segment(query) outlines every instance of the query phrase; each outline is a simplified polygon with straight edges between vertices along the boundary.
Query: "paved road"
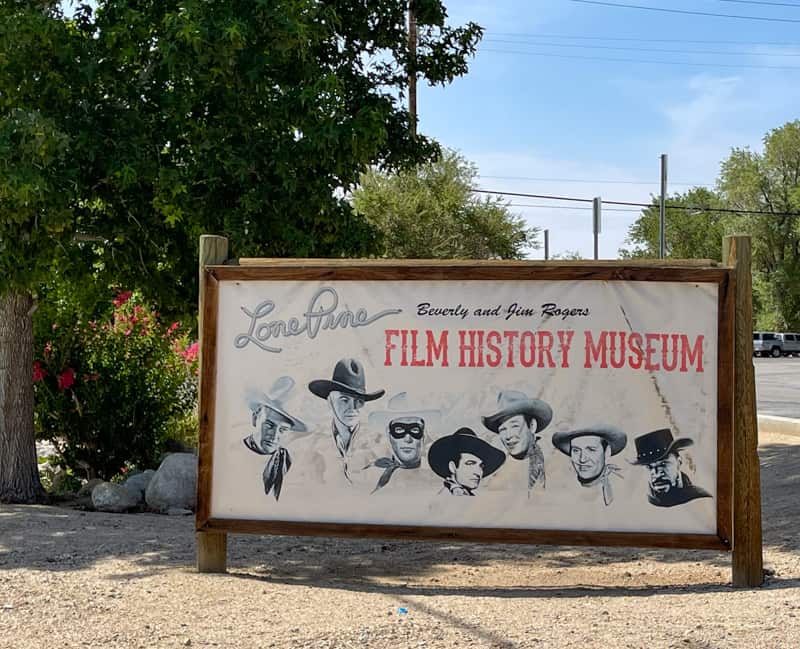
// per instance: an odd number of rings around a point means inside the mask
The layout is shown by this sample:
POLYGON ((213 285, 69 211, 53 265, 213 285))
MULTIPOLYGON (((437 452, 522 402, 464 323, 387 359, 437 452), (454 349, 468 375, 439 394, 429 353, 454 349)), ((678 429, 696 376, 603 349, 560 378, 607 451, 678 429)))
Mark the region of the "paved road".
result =
POLYGON ((783 358, 779 359, 765 358, 754 358, 756 385, 757 407, 759 414, 772 415, 796 418, 800 418, 800 358, 783 358))

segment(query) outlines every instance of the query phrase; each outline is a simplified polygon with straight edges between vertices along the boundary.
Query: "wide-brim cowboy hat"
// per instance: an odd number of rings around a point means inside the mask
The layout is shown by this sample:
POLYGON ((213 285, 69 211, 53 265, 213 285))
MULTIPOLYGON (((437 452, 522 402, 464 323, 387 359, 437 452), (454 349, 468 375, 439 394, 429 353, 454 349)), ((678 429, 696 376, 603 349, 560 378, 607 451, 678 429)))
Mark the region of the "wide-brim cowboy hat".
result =
POLYGON ((436 474, 444 478, 450 477, 451 473, 449 466, 450 461, 457 462, 461 453, 469 453, 478 457, 483 461, 483 477, 487 477, 496 471, 504 462, 506 457, 503 452, 478 437, 475 432, 468 428, 461 428, 451 435, 440 438, 431 445, 428 454, 428 461, 431 468, 436 474))
POLYGON ((596 425, 570 431, 560 431, 553 434, 552 439, 553 445, 564 454, 570 455, 570 445, 572 440, 578 437, 587 436, 595 436, 606 440, 611 451, 611 455, 616 455, 624 449, 627 443, 627 434, 618 428, 608 425, 596 425))
POLYGON ((370 428, 384 430, 391 421, 402 420, 420 419, 424 421, 427 431, 441 423, 441 410, 416 408, 406 392, 401 392, 391 397, 388 402, 387 409, 370 413, 368 420, 370 428))
POLYGON ((279 378, 275 381, 268 394, 259 391, 253 390, 248 391, 246 397, 249 409, 255 414, 262 407, 269 408, 283 417, 290 422, 292 429, 297 432, 305 432, 308 430, 306 425, 297 417, 289 413, 284 405, 283 400, 288 394, 294 385, 294 380, 287 376, 279 378))
POLYGON ((502 422, 508 418, 520 414, 529 416, 537 421, 537 430, 541 430, 551 423, 553 415, 551 407, 545 401, 530 398, 522 392, 508 390, 499 393, 497 403, 498 410, 493 414, 481 418, 485 427, 493 432, 497 433, 502 422))
POLYGON ((337 391, 369 401, 380 398, 385 394, 385 390, 381 389, 374 392, 366 392, 365 378, 363 365, 357 359, 347 358, 336 362, 331 380, 323 379, 312 380, 309 384, 309 390, 318 397, 326 399, 331 391, 337 391))
POLYGON ((637 458, 630 464, 639 465, 649 464, 663 460, 671 453, 693 445, 694 441, 689 438, 680 438, 674 439, 670 429, 659 429, 635 438, 635 443, 637 454, 637 458))

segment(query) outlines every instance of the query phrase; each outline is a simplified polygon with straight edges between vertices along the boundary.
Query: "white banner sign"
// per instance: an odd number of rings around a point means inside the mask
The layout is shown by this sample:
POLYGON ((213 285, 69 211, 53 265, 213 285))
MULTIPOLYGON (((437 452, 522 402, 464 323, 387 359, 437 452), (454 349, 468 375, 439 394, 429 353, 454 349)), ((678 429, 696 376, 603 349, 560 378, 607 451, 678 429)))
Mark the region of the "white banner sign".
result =
POLYGON ((219 282, 210 515, 213 519, 577 531, 717 534, 718 284, 709 282, 424 280, 420 281, 227 281, 219 282))

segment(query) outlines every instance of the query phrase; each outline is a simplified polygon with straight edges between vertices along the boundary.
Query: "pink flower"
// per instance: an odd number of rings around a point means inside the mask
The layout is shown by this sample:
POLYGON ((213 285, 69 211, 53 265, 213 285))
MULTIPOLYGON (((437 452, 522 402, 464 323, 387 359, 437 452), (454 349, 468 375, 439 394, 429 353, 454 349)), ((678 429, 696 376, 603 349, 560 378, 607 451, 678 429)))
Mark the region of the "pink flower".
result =
POLYGON ((50 356, 52 352, 53 348, 52 342, 48 341, 45 345, 44 350, 44 355, 45 359, 49 359, 50 356))
POLYGON ((112 304, 119 307, 123 305, 129 301, 132 295, 132 291, 128 290, 129 291, 121 291, 113 301, 112 299, 112 304))
POLYGON ((33 365, 33 381, 38 382, 42 381, 47 375, 46 369, 44 369, 39 361, 35 361, 33 365))
POLYGON ((170 325, 165 334, 165 337, 172 335, 175 331, 179 328, 180 324, 177 320, 170 325))
POLYGON ((55 331, 58 327, 59 326, 58 323, 53 323, 51 327, 52 331, 55 331))
POLYGON ((58 385, 59 390, 65 390, 70 388, 74 383, 75 371, 69 367, 57 377, 58 385))
POLYGON ((186 361, 190 363, 196 360, 199 350, 199 346, 198 342, 191 343, 191 345, 181 352, 179 352, 186 361))
POLYGON ((129 328, 124 331, 124 336, 130 336, 131 332, 132 334, 132 330, 133 329, 129 328))

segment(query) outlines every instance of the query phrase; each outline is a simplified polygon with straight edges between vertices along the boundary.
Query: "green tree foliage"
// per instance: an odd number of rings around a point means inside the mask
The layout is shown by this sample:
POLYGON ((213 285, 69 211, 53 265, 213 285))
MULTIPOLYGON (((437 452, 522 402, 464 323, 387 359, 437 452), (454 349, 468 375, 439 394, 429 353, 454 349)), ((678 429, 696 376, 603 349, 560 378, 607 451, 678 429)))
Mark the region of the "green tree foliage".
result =
MULTIPOLYGON (((724 205, 718 193, 704 188, 694 188, 686 192, 674 194, 667 198, 667 205, 680 206, 693 209, 666 209, 666 251, 667 257, 682 259, 694 258, 720 260, 721 256, 721 242, 726 230, 728 220, 723 213, 708 211, 709 208, 719 208, 724 205)), ((654 197, 652 205, 644 209, 629 231, 628 242, 632 244, 633 248, 620 251, 623 258, 646 257, 657 257, 659 253, 659 201, 654 197)))
POLYGON ((402 258, 451 258, 474 259, 496 258, 511 259, 524 257, 526 250, 536 246, 537 228, 528 228, 523 219, 511 213, 504 201, 494 197, 478 198, 474 192, 477 169, 456 153, 445 150, 442 156, 431 162, 394 174, 371 170, 361 176, 361 184, 353 193, 353 205, 380 234, 380 256, 402 258))
POLYGON ((794 121, 771 131, 765 136, 763 153, 757 153, 744 149, 734 149, 729 157, 722 165, 719 185, 723 199, 731 207, 769 212, 769 214, 752 214, 738 215, 731 220, 736 231, 753 235, 754 294, 758 327, 781 330, 800 330, 800 217, 784 215, 788 213, 800 213, 800 121, 794 121))
MULTIPOLYGON (((754 325, 759 329, 800 330, 800 215, 800 180, 800 121, 792 121, 766 134, 762 153, 734 147, 728 158, 722 162, 716 192, 698 188, 670 198, 668 203, 692 206, 726 208, 766 213, 723 213, 668 210, 666 237, 668 255, 677 258, 699 258, 720 259, 722 236, 734 233, 751 235, 753 244, 754 325)), ((658 207, 654 201, 654 206, 646 208, 631 228, 628 241, 634 247, 620 252, 625 256, 656 256, 658 251, 658 207)))
MULTIPOLYGON (((247 2, 224 0, 102 0, 78 5, 70 16, 63 13, 68 5, 50 0, 0 0, 0 277, 0 305, 15 304, 15 314, 0 313, 20 331, 30 330, 30 295, 54 272, 73 280, 88 271, 110 283, 139 287, 169 312, 188 312, 195 304, 197 238, 206 231, 229 236, 235 256, 338 256, 371 253, 377 248, 374 228, 354 213, 344 195, 372 165, 393 169, 430 159, 438 151, 434 142, 410 133, 411 118, 402 105, 410 72, 433 84, 445 84, 464 72, 482 32, 476 24, 450 28, 440 0, 413 0, 421 40, 416 56, 409 50, 404 26, 407 3, 401 0, 255 0, 247 2), (24 299, 2 300, 16 290, 24 299)), ((0 393, 0 499, 32 500, 37 490, 17 474, 33 460, 24 443, 4 444, 10 438, 32 437, 32 424, 24 431, 2 414, 22 411, 2 395, 30 393, 30 387, 0 393)), ((6 364, 0 353, 0 382, 26 381, 29 369, 6 364)))

